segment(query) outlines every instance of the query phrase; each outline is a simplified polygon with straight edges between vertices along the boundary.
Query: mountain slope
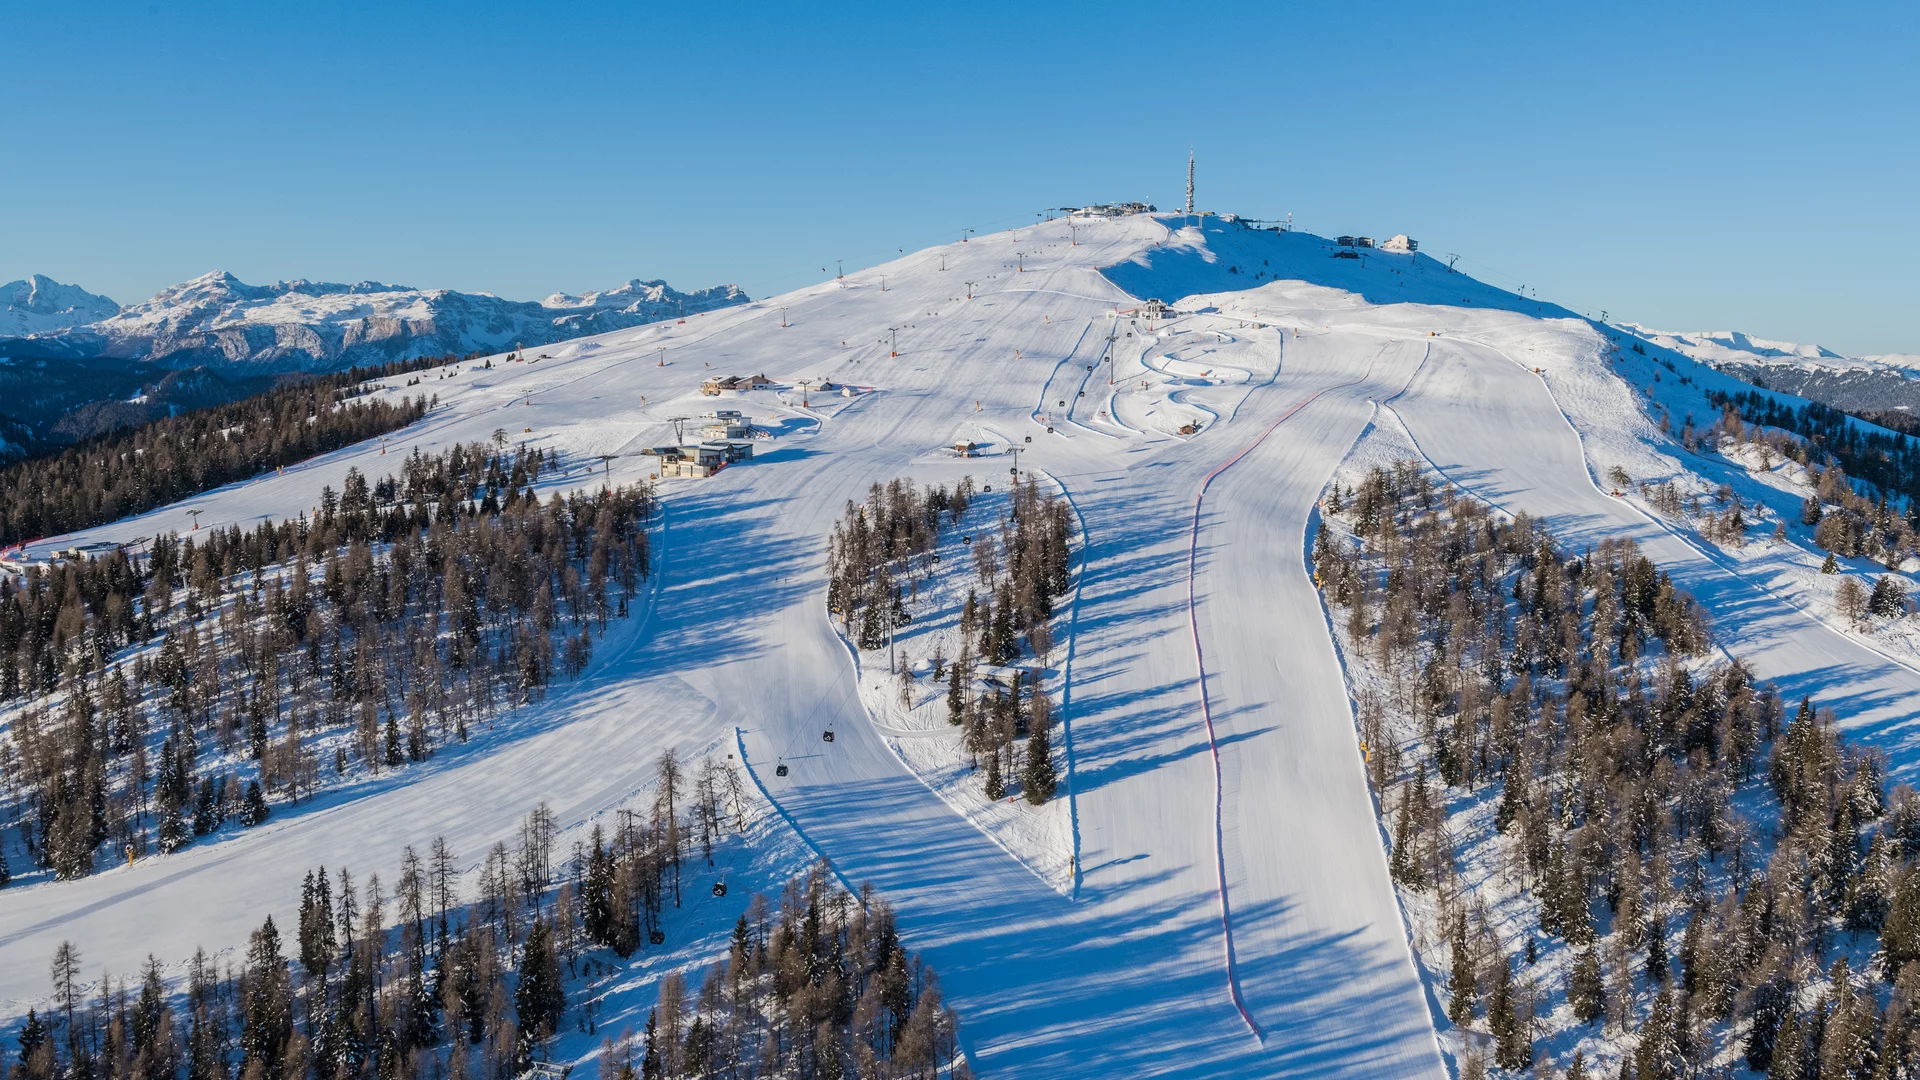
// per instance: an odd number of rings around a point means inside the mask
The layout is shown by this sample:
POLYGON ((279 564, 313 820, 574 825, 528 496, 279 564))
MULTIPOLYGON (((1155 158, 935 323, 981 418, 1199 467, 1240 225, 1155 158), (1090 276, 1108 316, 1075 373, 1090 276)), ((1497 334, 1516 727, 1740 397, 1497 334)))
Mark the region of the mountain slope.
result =
MULTIPOLYGON (((1325 483, 1356 441, 1401 425, 1462 488, 1548 516, 1571 536, 1639 535, 1699 595, 1738 602, 1722 622, 1751 646, 1761 674, 1787 688, 1860 687, 1835 703, 1842 723, 1889 746, 1896 775, 1915 770, 1920 741, 1902 732, 1920 675, 1814 622, 1718 561, 1679 544, 1588 479, 1618 461, 1651 478, 1682 454, 1633 397, 1655 374, 1617 375, 1610 343, 1589 323, 1406 254, 1342 259, 1320 238, 1145 216, 1079 226, 1054 222, 925 251, 764 303, 582 339, 520 364, 500 358, 434 373, 439 410, 392 442, 398 456, 499 436, 557 456, 538 493, 647 478, 678 419, 723 405, 745 409, 767 434, 751 459, 704 480, 664 480, 659 564, 643 617, 577 688, 531 705, 481 740, 408 772, 304 804, 277 804, 269 826, 78 879, 0 890, 0 943, 24 961, 0 970, 0 1006, 17 1015, 45 995, 45 959, 63 939, 80 944, 90 965, 128 974, 152 951, 176 973, 195 945, 237 949, 263 909, 288 924, 298 874, 319 862, 395 880, 397 850, 447 836, 471 882, 487 849, 544 799, 565 826, 561 850, 650 797, 643 777, 662 751, 738 753, 797 838, 898 905, 902 937, 927 955, 965 1019, 970 1060, 985 1076, 1446 1076, 1436 1032, 1457 1050, 1468 1039, 1439 1016, 1438 952, 1413 953, 1391 888, 1355 726, 1304 560, 1325 483), (951 485, 965 475, 1000 486, 1013 463, 1068 493, 1084 528, 1080 591, 1059 622, 1070 651, 1057 680, 1068 835, 1057 839, 1071 884, 1056 889, 952 806, 980 789, 934 789, 858 695, 853 658, 825 612, 824 544, 847 501, 895 475, 951 485), (709 375, 765 372, 777 385, 715 402, 697 389, 709 375), (1146 296, 1174 301, 1166 319, 1140 313, 1146 296), (986 460, 955 456, 956 441, 990 446, 986 460)), ((395 468, 375 442, 35 549, 253 522, 309 510, 353 468, 375 478, 395 468)), ((644 1023, 660 969, 721 954, 720 935, 685 941, 676 922, 596 1014, 603 1030, 644 1023)), ((727 926, 746 901, 693 895, 670 917, 727 926)), ((597 1039, 568 1031, 552 1053, 593 1073, 597 1039)), ((903 694, 940 691, 905 676, 903 694)))

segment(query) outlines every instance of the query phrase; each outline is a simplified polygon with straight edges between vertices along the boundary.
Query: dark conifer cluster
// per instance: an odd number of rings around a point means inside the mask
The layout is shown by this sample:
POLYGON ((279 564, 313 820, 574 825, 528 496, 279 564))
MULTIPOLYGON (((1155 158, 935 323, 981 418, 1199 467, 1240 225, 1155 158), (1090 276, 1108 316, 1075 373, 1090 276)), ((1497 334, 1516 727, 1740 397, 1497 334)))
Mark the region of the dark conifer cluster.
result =
POLYGON ((0 469, 0 546, 106 524, 402 428, 423 417, 430 405, 429 397, 368 398, 360 384, 372 378, 393 377, 453 360, 445 357, 349 371, 286 385, 237 401, 172 417, 82 441, 51 456, 22 461, 0 469))
MULTIPOLYGON (((677 897, 680 863, 700 858, 712 866, 713 845, 743 811, 737 774, 709 759, 691 777, 670 751, 657 764, 659 784, 650 813, 623 813, 611 846, 600 834, 555 866, 556 819, 544 803, 525 818, 516 843, 494 845, 467 891, 448 843, 436 837, 424 857, 408 847, 393 885, 320 866, 304 876, 296 919, 263 919, 237 967, 196 953, 183 986, 170 985, 155 957, 133 981, 104 976, 90 995, 80 979, 81 949, 64 942, 52 960, 52 1007, 30 1013, 0 1063, 12 1080, 506 1080, 546 1057, 546 1045, 562 1032, 595 1033, 618 958, 665 941, 641 896, 677 897)), ((752 897, 736 924, 730 953, 692 986, 688 974, 667 974, 643 1034, 607 1040, 602 1055, 607 1080, 736 1077, 962 1077, 953 1012, 944 1007, 933 972, 903 949, 890 908, 868 890, 853 898, 822 864, 788 884, 777 910, 763 894, 752 897)))
POLYGON ((911 623, 907 594, 931 574, 941 528, 960 523, 975 492, 969 476, 950 493, 945 487, 916 488, 911 479, 896 478, 884 485, 873 483, 865 505, 847 501, 843 521, 835 525, 828 549, 828 611, 840 617, 843 630, 865 650, 884 646, 889 632, 911 623))
MULTIPOLYGON (((946 680, 949 721, 965 729, 964 743, 976 769, 983 765, 987 797, 999 800, 1016 788, 1035 806, 1049 800, 1059 781, 1051 750, 1052 704, 1040 686, 1041 671, 1017 666, 1023 657, 1042 658, 1053 647, 1049 624, 1057 600, 1071 589, 1072 509, 1062 497, 1041 493, 1035 480, 1013 486, 1007 512, 995 530, 962 536, 978 579, 978 589, 970 589, 959 619, 960 655, 952 660, 935 655, 933 678, 946 680), (984 692, 972 688, 978 668, 992 669, 984 692)), ((959 526, 978 492, 969 476, 950 493, 944 487, 919 490, 906 478, 872 486, 865 505, 848 502, 842 522, 836 525, 828 549, 828 610, 840 617, 842 629, 862 650, 886 647, 889 632, 911 623, 909 603, 934 572, 941 529, 959 526)))
POLYGON ((1920 499, 1920 438, 1896 431, 1874 431, 1840 410, 1812 400, 1796 408, 1787 406, 1772 394, 1759 391, 1745 391, 1729 395, 1714 390, 1707 395, 1715 407, 1726 411, 1721 424, 1728 427, 1727 418, 1791 432, 1807 442, 1791 454, 1803 464, 1836 462, 1856 478, 1873 486, 1883 497, 1906 500, 1909 505, 1920 499))
POLYGON ((857 897, 839 887, 823 861, 804 876, 788 881, 776 911, 758 894, 735 924, 728 957, 706 969, 696 989, 678 973, 661 980, 659 1006, 650 1011, 643 1034, 626 1033, 603 1044, 600 1065, 605 1080, 678 1080, 682 1078, 845 1078, 965 1080, 970 1074, 958 1048, 958 1017, 944 1005, 933 970, 903 947, 891 907, 865 887, 857 897))
POLYGON ((1071 589, 1072 510, 1064 498, 1041 492, 1032 479, 1014 487, 1007 516, 1000 522, 999 537, 976 537, 971 545, 981 594, 970 589, 958 623, 963 648, 948 679, 948 721, 963 728, 964 743, 977 769, 984 760, 984 787, 988 799, 1004 798, 1017 780, 1020 793, 1033 805, 1043 804, 1054 795, 1059 778, 1051 750, 1052 702, 1041 686, 1040 662, 1053 647, 1050 624, 1057 600, 1071 589), (978 663, 1002 669, 982 693, 971 692, 969 678, 978 663), (1030 653, 1035 664, 1024 669, 1017 665, 1030 653))
POLYGON ((104 843, 116 857, 174 850, 230 821, 252 826, 267 817, 270 800, 312 796, 325 772, 389 769, 427 758, 441 743, 466 740, 471 726, 539 697, 551 682, 580 674, 611 617, 623 617, 650 565, 645 526, 654 505, 647 485, 537 498, 530 485, 556 463, 540 454, 473 445, 406 459, 398 474, 372 484, 350 471, 340 494, 325 491, 316 517, 156 538, 148 553, 64 562, 0 585, 0 700, 18 703, 0 757, 7 819, 18 822, 32 859, 64 878, 89 874, 104 843))
POLYGON ((1799 1080, 1915 1076, 1920 1064, 1913 1012, 1920 983, 1920 798, 1903 785, 1884 796, 1881 761, 1842 742, 1832 714, 1803 700, 1792 710, 1737 662, 1709 662, 1706 625, 1698 606, 1625 541, 1571 555, 1525 515, 1505 522, 1404 463, 1327 497, 1326 510, 1353 529, 1354 547, 1321 529, 1312 551, 1316 576, 1336 617, 1344 616, 1349 655, 1383 682, 1380 693, 1361 690, 1360 734, 1391 837, 1391 874, 1404 889, 1434 896, 1455 1024, 1482 1029, 1495 1066, 1524 1071, 1534 1057, 1534 1036, 1555 1012, 1632 1037, 1619 1076, 1672 1080, 1736 1059, 1771 1076, 1799 1080), (1491 807, 1488 831, 1475 847, 1476 807, 1491 807), (1516 903, 1537 924, 1515 934, 1513 916, 1516 903))

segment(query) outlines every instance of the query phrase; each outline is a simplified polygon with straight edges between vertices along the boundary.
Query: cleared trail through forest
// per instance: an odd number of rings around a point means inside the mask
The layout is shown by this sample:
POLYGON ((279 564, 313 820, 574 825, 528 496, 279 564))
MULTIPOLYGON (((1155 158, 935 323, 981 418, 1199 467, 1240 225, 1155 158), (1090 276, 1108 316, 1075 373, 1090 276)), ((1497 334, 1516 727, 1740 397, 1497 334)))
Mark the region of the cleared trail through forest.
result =
POLYGON ((1792 701, 1805 694, 1834 709, 1849 732, 1888 749, 1894 779, 1914 780, 1920 767, 1920 726, 1915 723, 1916 702, 1920 702, 1920 674, 1852 641, 1716 562, 1630 505, 1596 488, 1580 441, 1541 379, 1486 345, 1437 338, 1434 357, 1393 407, 1429 460, 1459 486, 1509 511, 1523 510, 1545 520, 1561 541, 1581 547, 1608 537, 1632 538, 1649 558, 1708 609, 1718 640, 1792 701))

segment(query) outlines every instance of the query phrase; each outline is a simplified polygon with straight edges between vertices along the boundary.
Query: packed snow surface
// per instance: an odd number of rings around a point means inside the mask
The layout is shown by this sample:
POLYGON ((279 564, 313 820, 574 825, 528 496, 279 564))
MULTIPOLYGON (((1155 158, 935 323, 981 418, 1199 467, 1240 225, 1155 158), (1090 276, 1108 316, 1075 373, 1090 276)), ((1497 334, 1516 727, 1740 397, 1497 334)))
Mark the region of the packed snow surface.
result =
MULTIPOLYGON (((969 1056, 984 1076, 1444 1077, 1436 1013, 1394 895, 1339 664, 1303 557, 1306 526, 1328 478, 1370 426, 1397 416, 1433 466, 1489 502, 1543 516, 1569 542, 1628 534, 1713 610, 1720 635, 1789 694, 1813 691, 1903 764, 1915 760, 1908 710, 1920 673, 1839 634, 1592 483, 1595 454, 1643 463, 1662 445, 1593 326, 1554 306, 1500 292, 1415 253, 1337 259, 1330 241, 1220 221, 1144 215, 1083 223, 1053 222, 937 248, 769 301, 610 333, 385 392, 436 392, 442 405, 388 448, 430 451, 495 433, 561 453, 579 484, 644 478, 656 465, 635 451, 672 440, 669 418, 737 407, 774 434, 750 460, 704 480, 669 480, 653 599, 585 679, 502 723, 501 731, 368 789, 277 810, 269 825, 84 879, 0 892, 0 1008, 15 1013, 45 998, 45 959, 63 938, 82 944, 89 971, 133 972, 148 951, 176 964, 196 946, 235 948, 263 910, 290 916, 301 871, 320 863, 391 875, 401 847, 441 836, 472 862, 542 799, 573 832, 635 796, 662 748, 737 750, 793 835, 896 903, 908 944, 926 953, 960 1015, 969 1056), (826 536, 847 500, 892 477, 1005 484, 1013 450, 1071 498, 1085 536, 1074 601, 1055 620, 1064 821, 974 814, 978 787, 898 750, 912 717, 883 715, 824 610, 826 536), (709 376, 766 373, 779 387, 716 400, 697 393, 709 376), (963 459, 945 448, 976 440, 988 456, 963 459), (1149 320, 1149 296, 1178 310, 1149 320)), ((376 478, 390 470, 374 442, 82 535, 126 541, 163 530, 280 518, 311 506, 353 466, 376 478)), ((714 955, 698 936, 671 954, 684 964, 714 955)))

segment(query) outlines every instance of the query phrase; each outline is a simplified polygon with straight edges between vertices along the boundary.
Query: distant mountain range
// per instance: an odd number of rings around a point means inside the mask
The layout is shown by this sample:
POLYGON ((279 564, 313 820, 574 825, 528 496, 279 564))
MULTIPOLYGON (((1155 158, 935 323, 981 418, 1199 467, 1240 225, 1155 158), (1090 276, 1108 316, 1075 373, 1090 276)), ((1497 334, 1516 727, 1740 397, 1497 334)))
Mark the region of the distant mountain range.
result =
POLYGON ((412 357, 507 349, 518 343, 538 345, 747 302, 750 298, 730 284, 683 294, 661 281, 633 280, 612 289, 575 296, 557 292, 541 301, 511 301, 486 293, 420 289, 368 281, 346 284, 293 280, 255 287, 218 270, 164 290, 146 301, 123 308, 109 299, 38 275, 0 288, 9 301, 0 325, 0 356, 43 358, 87 356, 132 360, 173 368, 241 366, 253 373, 327 370, 412 357))
POLYGON ((558 292, 540 301, 512 301, 489 294, 363 282, 346 284, 293 280, 255 287, 218 270, 163 290, 147 301, 124 307, 106 297, 38 274, 0 287, 0 458, 67 442, 172 411, 209 405, 254 392, 280 378, 425 356, 503 351, 519 345, 536 346, 750 302, 733 284, 680 293, 663 281, 634 279, 611 289, 576 296, 558 292))
POLYGON ((1661 331, 1629 323, 1619 327, 1660 347, 1672 349, 1739 379, 1857 413, 1893 409, 1920 415, 1920 354, 1892 354, 1848 356, 1823 347, 1757 338, 1737 331, 1661 331))
POLYGON ((30 335, 58 333, 117 315, 122 307, 109 298, 88 292, 78 286, 61 284, 36 273, 29 278, 0 285, 0 298, 5 300, 4 312, 0 312, 0 337, 25 337, 30 335))

